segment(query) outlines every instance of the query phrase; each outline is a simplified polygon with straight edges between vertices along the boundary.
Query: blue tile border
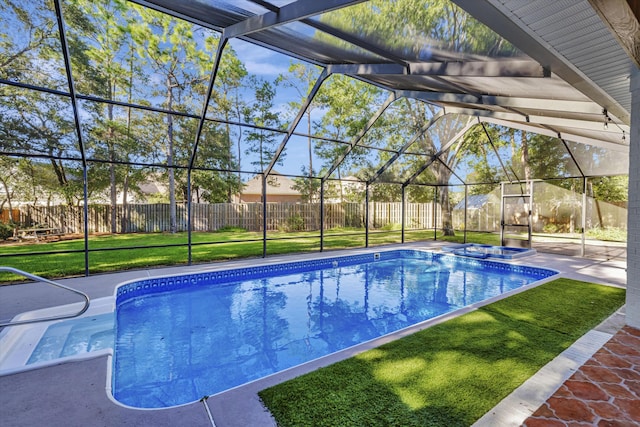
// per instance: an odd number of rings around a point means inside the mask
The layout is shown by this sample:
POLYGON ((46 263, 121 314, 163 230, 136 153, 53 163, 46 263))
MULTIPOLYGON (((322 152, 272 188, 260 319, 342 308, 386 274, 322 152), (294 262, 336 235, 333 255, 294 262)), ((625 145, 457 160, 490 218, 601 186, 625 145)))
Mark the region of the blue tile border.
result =
POLYGON ((144 295, 206 284, 220 284, 278 276, 366 263, 384 260, 397 259, 421 259, 440 262, 455 266, 467 265, 482 269, 521 273, 533 276, 535 280, 541 280, 559 273, 556 271, 544 268, 508 264, 503 262, 499 262, 417 250, 404 250, 400 249, 372 253, 275 264, 190 274, 144 279, 119 286, 116 290, 116 307, 123 302, 144 295))

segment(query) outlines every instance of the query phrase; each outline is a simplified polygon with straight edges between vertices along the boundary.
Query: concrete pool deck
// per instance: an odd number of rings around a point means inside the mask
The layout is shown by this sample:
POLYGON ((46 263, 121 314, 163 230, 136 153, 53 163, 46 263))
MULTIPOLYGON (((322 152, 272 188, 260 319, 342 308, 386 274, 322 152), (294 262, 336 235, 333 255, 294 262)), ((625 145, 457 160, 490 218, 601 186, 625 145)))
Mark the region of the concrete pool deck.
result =
MULTIPOLYGON (((209 398, 206 402, 198 402, 179 407, 157 410, 141 410, 124 407, 111 400, 108 394, 108 355, 104 354, 81 361, 71 362, 0 376, 0 420, 3 426, 30 426, 35 425, 64 426, 87 425, 95 426, 136 425, 173 426, 177 425, 210 426, 209 412, 217 427, 250 426, 271 426, 276 424, 260 402, 256 392, 271 385, 343 359, 395 337, 414 332, 410 330, 337 353, 209 398)), ((624 325, 623 313, 618 313, 585 336, 583 342, 579 342, 561 355, 559 363, 540 374, 544 387, 534 380, 528 389, 519 390, 487 414, 488 425, 495 425, 501 414, 519 413, 504 425, 519 425, 541 405, 587 360, 624 325)), ((86 292, 92 299, 112 296, 117 285, 129 280, 147 277, 280 262, 391 249, 399 246, 387 246, 378 248, 308 254, 275 256, 264 259, 254 259, 211 264, 132 271, 61 280, 63 284, 86 292)), ((536 255, 516 260, 515 264, 530 264, 559 270, 562 277, 620 286, 626 286, 626 262, 572 257, 546 253, 539 249, 536 255)), ((0 319, 7 319, 26 311, 76 302, 73 296, 41 284, 31 284, 0 287, 0 319)), ((420 242, 400 246, 407 248, 438 249, 447 242, 420 242)))

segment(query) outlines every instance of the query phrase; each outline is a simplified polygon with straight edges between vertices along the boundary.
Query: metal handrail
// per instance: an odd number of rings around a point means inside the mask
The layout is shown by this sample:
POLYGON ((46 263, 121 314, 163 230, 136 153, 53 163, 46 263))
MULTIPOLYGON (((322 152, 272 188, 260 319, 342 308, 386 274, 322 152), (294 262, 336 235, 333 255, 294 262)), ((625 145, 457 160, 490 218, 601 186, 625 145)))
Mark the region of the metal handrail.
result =
POLYGON ((37 282, 42 282, 74 293, 83 297, 85 301, 84 305, 80 311, 74 314, 54 316, 48 317, 31 319, 5 323, 0 323, 0 327, 20 325, 47 321, 64 319, 77 317, 86 312, 90 304, 90 300, 88 295, 82 292, 50 280, 34 275, 12 267, 0 267, 0 272, 4 271, 19 275, 37 282))

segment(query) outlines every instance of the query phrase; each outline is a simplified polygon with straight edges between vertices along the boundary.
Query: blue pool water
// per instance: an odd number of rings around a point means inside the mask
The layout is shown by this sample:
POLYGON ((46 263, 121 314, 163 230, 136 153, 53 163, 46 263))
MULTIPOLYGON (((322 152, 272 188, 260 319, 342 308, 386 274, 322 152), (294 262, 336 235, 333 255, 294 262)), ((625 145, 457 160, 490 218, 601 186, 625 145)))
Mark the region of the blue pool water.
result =
POLYGON ((381 336, 553 275, 555 271, 418 251, 403 250, 372 254, 175 277, 150 279, 118 287, 116 306, 116 330, 112 389, 114 397, 122 403, 133 407, 158 408, 187 403, 381 336))

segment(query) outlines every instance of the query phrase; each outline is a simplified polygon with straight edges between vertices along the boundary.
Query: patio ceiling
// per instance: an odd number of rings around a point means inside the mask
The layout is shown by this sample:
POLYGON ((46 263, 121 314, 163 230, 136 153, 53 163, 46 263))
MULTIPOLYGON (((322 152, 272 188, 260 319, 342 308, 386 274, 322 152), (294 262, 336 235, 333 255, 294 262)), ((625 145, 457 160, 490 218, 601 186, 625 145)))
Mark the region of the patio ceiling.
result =
POLYGON ((612 21, 600 17, 605 12, 631 17, 631 26, 638 24, 625 0, 613 0, 604 6, 595 0, 530 1, 526 0, 451 0, 457 5, 516 47, 509 55, 478 51, 463 52, 451 50, 438 40, 411 37, 421 29, 405 28, 390 41, 388 35, 359 29, 342 23, 335 15, 338 9, 371 7, 370 2, 359 0, 276 0, 269 2, 258 0, 227 1, 215 0, 134 0, 136 2, 222 32, 225 38, 239 38, 325 67, 327 73, 346 74, 393 91, 399 96, 418 98, 443 107, 445 112, 476 116, 480 120, 628 153, 631 103, 629 88, 629 76, 639 59, 610 27, 612 21))

